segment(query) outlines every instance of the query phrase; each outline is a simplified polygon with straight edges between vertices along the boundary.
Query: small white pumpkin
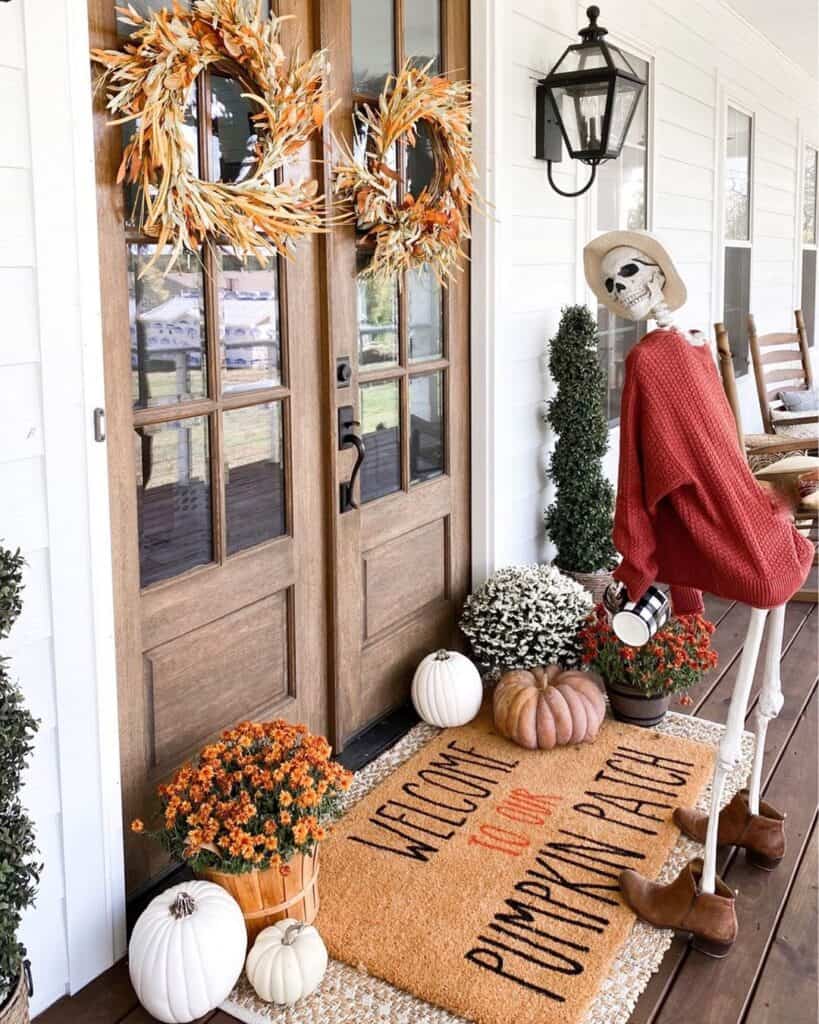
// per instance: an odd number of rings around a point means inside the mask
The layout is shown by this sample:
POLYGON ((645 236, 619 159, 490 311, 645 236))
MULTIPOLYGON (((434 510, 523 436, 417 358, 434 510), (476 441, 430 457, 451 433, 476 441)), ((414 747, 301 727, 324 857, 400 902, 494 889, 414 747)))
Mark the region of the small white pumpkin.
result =
POLYGON ((328 963, 328 955, 323 941, 314 927, 293 919, 284 919, 260 932, 247 958, 245 974, 261 1000, 282 1005, 290 1005, 315 991, 324 976, 328 963))
POLYGON ((169 888, 154 898, 135 924, 129 946, 129 969, 132 985, 141 1004, 154 1018, 167 1024, 185 1024, 213 1010, 227 997, 241 974, 247 943, 247 935, 243 915, 237 902, 221 887, 207 881, 191 881, 169 888))
POLYGON ((483 698, 483 688, 479 672, 470 660, 460 653, 441 649, 425 657, 416 670, 412 685, 412 700, 418 714, 426 723, 441 727, 451 727, 466 724, 478 714, 483 698))

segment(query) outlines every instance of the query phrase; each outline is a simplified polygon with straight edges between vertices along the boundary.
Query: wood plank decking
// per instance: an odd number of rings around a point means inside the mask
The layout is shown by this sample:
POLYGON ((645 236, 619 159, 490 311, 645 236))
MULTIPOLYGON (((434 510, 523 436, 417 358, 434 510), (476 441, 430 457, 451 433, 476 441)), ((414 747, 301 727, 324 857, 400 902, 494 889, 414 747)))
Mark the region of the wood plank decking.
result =
MULTIPOLYGON (((795 602, 787 610, 782 665, 785 706, 768 728, 763 786, 767 800, 788 813, 786 857, 773 873, 761 872, 746 864, 742 853, 727 852, 720 869, 728 884, 738 890, 737 907, 741 933, 728 959, 718 962, 695 953, 682 938, 675 941, 635 1009, 630 1024, 776 1024, 817 1024, 817 716, 817 607, 795 602)), ((73 997, 63 999, 37 1018, 37 1024, 149 1024, 154 1019, 137 1005, 123 961, 73 997)), ((718 626, 714 641, 720 655, 720 664, 692 693, 695 702, 686 712, 721 723, 725 721, 749 614, 745 607, 714 599, 707 602, 707 614, 718 626)), ((233 1018, 220 1011, 201 1019, 209 1024, 233 1024, 233 1018)), ((758 694, 756 683, 748 712, 748 728, 753 728, 753 713, 758 694)))

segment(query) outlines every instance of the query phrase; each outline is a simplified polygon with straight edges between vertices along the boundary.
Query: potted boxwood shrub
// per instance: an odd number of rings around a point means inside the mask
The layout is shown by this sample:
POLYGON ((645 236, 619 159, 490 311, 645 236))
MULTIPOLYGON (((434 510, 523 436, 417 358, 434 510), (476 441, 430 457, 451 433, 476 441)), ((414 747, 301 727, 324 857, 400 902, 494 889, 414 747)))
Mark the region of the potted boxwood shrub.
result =
POLYGON ((595 601, 601 600, 617 559, 612 537, 614 495, 612 486, 602 473, 602 459, 608 447, 608 425, 604 411, 605 377, 598 358, 598 336, 596 323, 585 305, 563 307, 558 331, 550 344, 549 368, 558 390, 549 403, 546 419, 558 437, 549 465, 549 475, 556 488, 555 502, 545 511, 545 530, 556 549, 554 564, 588 589, 595 601))
POLYGON ((716 666, 717 654, 711 647, 711 637, 715 629, 712 623, 699 615, 685 615, 672 618, 642 647, 631 647, 621 642, 614 633, 604 606, 599 603, 579 633, 583 664, 597 672, 603 679, 614 717, 631 724, 648 727, 656 725, 666 713, 672 693, 683 693, 679 703, 688 704, 692 702, 685 692, 700 680, 704 672, 716 666))
MULTIPOLYGON (((24 811, 20 798, 22 775, 31 751, 37 723, 25 707, 22 695, 10 676, 7 658, 0 656, 0 1024, 22 1024, 29 1021, 28 999, 31 989, 29 968, 18 935, 22 911, 33 903, 39 876, 33 825, 24 811)), ((0 545, 0 641, 7 637, 21 610, 22 572, 24 561, 19 551, 12 552, 0 545)))

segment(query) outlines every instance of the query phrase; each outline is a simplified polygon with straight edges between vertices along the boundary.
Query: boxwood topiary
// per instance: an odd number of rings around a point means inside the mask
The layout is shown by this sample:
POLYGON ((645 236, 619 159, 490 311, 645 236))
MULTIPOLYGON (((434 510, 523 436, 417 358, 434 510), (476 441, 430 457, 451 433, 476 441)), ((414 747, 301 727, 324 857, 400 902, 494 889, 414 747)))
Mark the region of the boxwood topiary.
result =
MULTIPOLYGON (((33 824, 24 811, 20 798, 22 775, 32 749, 37 723, 24 705, 22 693, 10 677, 7 658, 0 656, 0 1008, 11 993, 19 977, 25 950, 18 937, 22 911, 33 903, 39 874, 33 824)), ((22 574, 24 559, 19 551, 13 552, 0 545, 0 641, 7 637, 21 610, 22 574)))

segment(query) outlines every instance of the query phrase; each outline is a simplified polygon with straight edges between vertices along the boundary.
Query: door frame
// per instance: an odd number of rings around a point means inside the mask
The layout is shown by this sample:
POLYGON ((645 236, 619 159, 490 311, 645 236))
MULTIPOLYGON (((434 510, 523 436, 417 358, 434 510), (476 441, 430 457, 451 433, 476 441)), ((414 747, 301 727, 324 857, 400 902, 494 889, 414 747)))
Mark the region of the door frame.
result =
MULTIPOLYGON (((57 683, 57 723, 60 739, 60 815, 72 825, 62 830, 69 993, 74 993, 122 958, 127 952, 118 716, 115 596, 122 556, 113 539, 108 508, 117 496, 117 483, 109 478, 106 444, 93 441, 92 410, 106 407, 103 365, 103 305, 96 226, 98 218, 88 8, 68 0, 30 0, 22 7, 28 42, 26 53, 29 118, 32 134, 32 199, 41 243, 37 256, 37 279, 50 284, 38 293, 46 434, 46 478, 53 525, 72 511, 72 532, 54 529, 50 537, 52 595, 63 595, 54 610, 55 672, 57 683), (69 611, 70 596, 77 593, 77 535, 87 539, 89 574, 87 619, 69 611), (44 328, 55 323, 53 282, 63 276, 78 329, 67 345, 65 315, 52 336, 44 328), (49 23, 51 47, 30 43, 43 38, 36 26, 49 23), (99 884, 87 889, 88 864, 97 864, 99 884), (76 276, 66 275, 65 253, 76 255, 76 276), (89 715, 96 722, 98 743, 87 743, 89 715), (44 212, 58 208, 61 214, 45 231, 44 212), (76 373, 64 376, 68 357, 74 358, 76 373), (66 379, 78 379, 79 393, 66 386, 66 379)), ((473 578, 481 579, 493 569, 494 503, 491 493, 493 424, 487 405, 491 403, 494 330, 486 328, 492 317, 482 306, 482 288, 471 290, 471 497, 473 578)), ((496 187, 487 162, 485 141, 499 95, 499 63, 490 51, 502 23, 493 0, 471 0, 472 79, 487 82, 487 99, 478 91, 475 98, 475 135, 481 194, 491 201, 496 187)), ((493 280, 492 296, 498 294, 493 265, 495 245, 482 245, 481 237, 496 233, 493 218, 475 217, 471 272, 493 280)), ((329 416, 323 427, 335 442, 335 424, 329 416)), ((327 345, 328 383, 335 363, 327 345)), ((330 651, 331 710, 334 673, 330 651)))

